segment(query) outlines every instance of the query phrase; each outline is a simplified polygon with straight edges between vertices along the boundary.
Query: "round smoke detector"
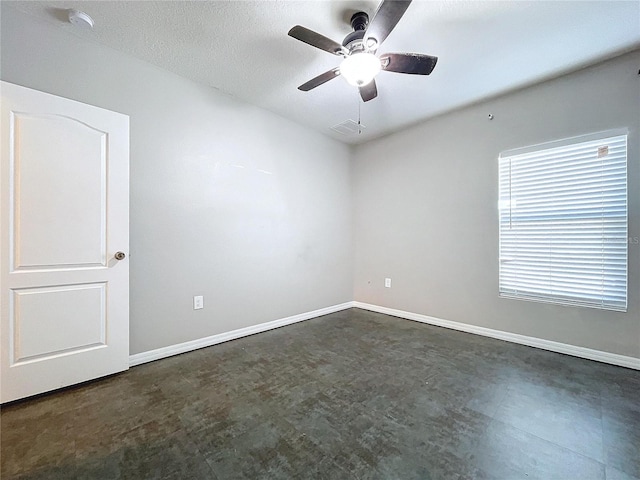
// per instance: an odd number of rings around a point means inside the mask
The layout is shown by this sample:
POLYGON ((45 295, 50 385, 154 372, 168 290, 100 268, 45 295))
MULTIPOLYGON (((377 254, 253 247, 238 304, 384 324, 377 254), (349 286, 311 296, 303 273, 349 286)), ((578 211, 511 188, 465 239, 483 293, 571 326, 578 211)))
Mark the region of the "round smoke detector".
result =
POLYGON ((82 28, 89 29, 93 28, 94 24, 93 19, 89 15, 84 12, 73 9, 68 10, 68 19, 70 23, 78 27, 82 28))

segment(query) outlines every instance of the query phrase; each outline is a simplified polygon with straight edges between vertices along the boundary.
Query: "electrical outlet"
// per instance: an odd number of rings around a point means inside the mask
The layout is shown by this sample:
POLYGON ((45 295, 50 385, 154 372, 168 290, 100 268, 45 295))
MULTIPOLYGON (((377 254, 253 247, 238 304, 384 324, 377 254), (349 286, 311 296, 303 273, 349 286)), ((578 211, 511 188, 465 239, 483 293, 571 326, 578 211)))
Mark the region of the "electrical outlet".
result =
POLYGON ((385 287, 387 288, 391 288, 391 278, 385 278, 385 287))
POLYGON ((203 296, 194 296, 193 299, 193 309, 195 310, 204 308, 204 305, 203 296))

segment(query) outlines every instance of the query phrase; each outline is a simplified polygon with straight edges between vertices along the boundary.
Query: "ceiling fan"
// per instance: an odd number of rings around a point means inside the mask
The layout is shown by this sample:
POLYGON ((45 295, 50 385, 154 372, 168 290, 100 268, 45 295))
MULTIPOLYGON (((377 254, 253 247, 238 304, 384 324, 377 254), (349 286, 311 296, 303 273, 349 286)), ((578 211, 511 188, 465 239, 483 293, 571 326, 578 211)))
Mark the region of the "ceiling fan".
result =
POLYGON ((376 56, 377 49, 392 31, 411 3, 411 0, 382 0, 371 22, 366 12, 357 12, 351 18, 350 22, 354 31, 348 34, 340 44, 320 34, 299 25, 294 26, 287 34, 292 37, 322 50, 344 58, 339 66, 320 75, 299 86, 299 90, 308 91, 341 75, 351 84, 358 87, 364 103, 377 97, 377 90, 374 78, 381 70, 408 74, 429 75, 436 65, 437 57, 423 54, 409 53, 387 53, 376 56))

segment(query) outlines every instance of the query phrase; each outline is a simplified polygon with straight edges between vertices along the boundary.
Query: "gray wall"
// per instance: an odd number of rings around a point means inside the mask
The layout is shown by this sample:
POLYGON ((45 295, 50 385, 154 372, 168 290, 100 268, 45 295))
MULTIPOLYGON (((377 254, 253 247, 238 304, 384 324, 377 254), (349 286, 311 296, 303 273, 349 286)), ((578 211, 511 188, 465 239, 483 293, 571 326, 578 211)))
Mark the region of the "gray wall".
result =
POLYGON ((459 322, 631 356, 640 357, 640 217, 640 76, 640 52, 636 51, 599 65, 440 117, 401 132, 358 147, 355 153, 352 175, 354 192, 355 300, 459 322), (619 313, 498 298, 498 154, 504 150, 620 127, 629 127, 628 171, 629 181, 629 234, 634 238, 629 247, 629 313, 619 313), (392 277, 392 289, 384 288, 384 277, 392 277), (490 112, 496 117, 491 122, 486 118, 490 112))
POLYGON ((131 225, 131 350, 132 354, 302 313, 352 300, 352 257, 348 147, 270 113, 239 102, 223 94, 107 48, 81 40, 46 23, 38 22, 3 5, 1 32, 1 79, 130 115, 131 225), (192 295, 204 295, 205 309, 192 311, 192 295))
POLYGON ((640 238, 640 170, 639 149, 640 109, 640 51, 612 61, 438 118, 349 151, 347 147, 276 116, 112 50, 82 40, 2 6, 1 79, 128 114, 131 118, 131 353, 136 353, 354 300, 640 358, 640 244, 630 243, 629 310, 626 314, 502 299, 498 298, 497 155, 503 150, 611 128, 629 127, 629 233, 640 238), (205 295, 205 310, 193 311, 191 302, 193 294, 205 295), (393 278, 393 289, 384 289, 384 277, 393 278))

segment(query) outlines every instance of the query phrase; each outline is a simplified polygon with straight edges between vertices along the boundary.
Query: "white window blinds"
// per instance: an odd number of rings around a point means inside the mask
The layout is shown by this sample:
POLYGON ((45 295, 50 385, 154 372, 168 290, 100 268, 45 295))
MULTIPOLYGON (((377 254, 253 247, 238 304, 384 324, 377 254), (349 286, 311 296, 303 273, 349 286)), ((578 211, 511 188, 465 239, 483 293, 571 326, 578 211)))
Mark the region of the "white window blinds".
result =
POLYGON ((622 311, 627 309, 627 135, 619 132, 596 134, 504 153, 499 158, 499 221, 500 246, 499 291, 501 296, 622 311))

